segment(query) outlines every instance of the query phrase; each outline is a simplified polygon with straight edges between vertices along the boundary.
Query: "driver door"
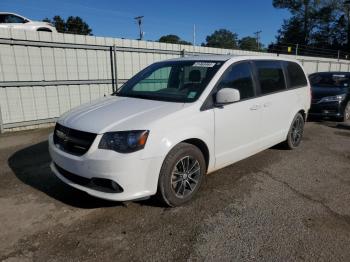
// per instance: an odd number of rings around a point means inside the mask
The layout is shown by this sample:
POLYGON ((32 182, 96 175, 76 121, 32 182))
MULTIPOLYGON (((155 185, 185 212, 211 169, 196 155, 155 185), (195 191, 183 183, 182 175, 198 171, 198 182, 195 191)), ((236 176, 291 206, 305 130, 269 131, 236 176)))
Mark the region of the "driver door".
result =
POLYGON ((215 168, 220 168, 245 158, 259 151, 260 147, 259 144, 262 113, 262 108, 259 102, 260 98, 256 98, 256 92, 251 63, 249 62, 240 62, 229 67, 218 84, 217 91, 223 88, 233 88, 240 91, 240 101, 220 107, 214 108, 215 118, 215 147, 216 163, 215 168))

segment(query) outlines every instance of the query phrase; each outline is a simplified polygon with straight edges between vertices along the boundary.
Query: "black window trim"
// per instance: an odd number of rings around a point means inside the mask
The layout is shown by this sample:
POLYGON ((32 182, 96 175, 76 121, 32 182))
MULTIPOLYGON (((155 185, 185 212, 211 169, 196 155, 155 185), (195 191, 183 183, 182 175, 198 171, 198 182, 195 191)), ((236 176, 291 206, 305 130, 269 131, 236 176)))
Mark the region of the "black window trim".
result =
POLYGON ((228 104, 228 105, 237 103, 245 101, 252 99, 257 98, 257 84, 253 68, 253 61, 251 60, 242 60, 233 63, 228 66, 228 67, 215 84, 211 91, 205 100, 200 109, 200 111, 204 111, 212 109, 216 107, 214 95, 218 92, 218 87, 221 82, 224 78, 229 72, 229 70, 233 67, 243 63, 247 63, 249 65, 252 79, 253 83, 253 86, 254 96, 248 98, 242 99, 236 102, 228 104))
MULTIPOLYGON (((286 60, 262 59, 253 59, 251 60, 244 60, 232 63, 225 71, 219 79, 205 100, 200 109, 200 111, 204 111, 212 109, 216 107, 214 99, 214 94, 218 91, 217 88, 222 79, 224 78, 227 73, 232 67, 241 63, 249 63, 250 65, 253 82, 254 90, 255 95, 252 97, 243 99, 233 103, 232 104, 257 98, 271 95, 296 89, 303 88, 307 87, 309 85, 302 85, 294 87, 291 87, 290 82, 289 75, 286 66, 288 62, 295 63, 302 68, 298 63, 286 60), (258 78, 257 67, 255 63, 259 61, 268 62, 280 62, 281 66, 283 72, 285 85, 285 89, 283 89, 273 92, 265 94, 262 94, 261 91, 260 83, 258 78)), ((304 76, 306 71, 302 70, 304 74, 304 76)), ((307 80, 307 76, 306 77, 307 80)))

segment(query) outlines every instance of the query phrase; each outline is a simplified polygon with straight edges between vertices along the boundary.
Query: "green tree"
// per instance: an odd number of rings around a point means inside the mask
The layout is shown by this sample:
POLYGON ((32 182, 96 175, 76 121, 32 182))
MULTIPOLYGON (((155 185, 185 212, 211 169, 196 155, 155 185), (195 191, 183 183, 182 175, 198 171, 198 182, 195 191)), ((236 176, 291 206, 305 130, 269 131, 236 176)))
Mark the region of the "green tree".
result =
POLYGON ((312 30, 314 25, 315 17, 320 0, 273 0, 273 7, 283 9, 287 9, 292 13, 292 18, 290 22, 295 22, 296 19, 302 24, 301 37, 298 41, 301 44, 307 44, 309 40, 309 35, 312 30))
POLYGON ((75 34, 88 35, 92 35, 92 30, 86 22, 82 20, 83 19, 77 16, 69 16, 66 22, 66 27, 67 33, 75 34))
POLYGON ((160 37, 159 42, 168 43, 177 44, 188 45, 192 45, 192 43, 186 41, 181 39, 179 36, 170 34, 168 35, 167 35, 160 37))
MULTIPOLYGON (((248 37, 244 37, 239 40, 238 43, 239 48, 243 50, 253 51, 257 51, 258 48, 257 43, 257 39, 253 37, 247 36, 248 37)), ((261 43, 259 43, 259 45, 260 51, 263 47, 263 44, 261 43)))
POLYGON ((61 33, 79 34, 82 35, 92 35, 92 30, 86 22, 81 18, 77 16, 70 16, 66 21, 62 18, 60 16, 56 15, 57 16, 54 16, 52 20, 46 18, 42 21, 48 22, 54 25, 57 31, 61 33))
POLYGON ((288 9, 292 16, 284 21, 276 37, 276 42, 269 46, 270 51, 274 51, 286 52, 288 47, 299 43, 299 54, 323 56, 337 56, 339 49, 350 53, 350 48, 347 47, 347 27, 348 21, 347 14, 347 10, 344 6, 344 0, 273 0, 272 2, 274 7, 288 9))
POLYGON ((238 35, 226 29, 220 29, 209 35, 206 38, 206 43, 203 43, 202 46, 212 47, 221 48, 233 49, 238 47, 237 43, 238 41, 238 35))
POLYGON ((300 44, 304 43, 305 35, 303 31, 303 27, 302 23, 298 18, 294 17, 284 21, 282 25, 281 29, 278 30, 278 34, 276 38, 277 39, 277 43, 280 44, 288 45, 292 43, 300 43, 300 44))

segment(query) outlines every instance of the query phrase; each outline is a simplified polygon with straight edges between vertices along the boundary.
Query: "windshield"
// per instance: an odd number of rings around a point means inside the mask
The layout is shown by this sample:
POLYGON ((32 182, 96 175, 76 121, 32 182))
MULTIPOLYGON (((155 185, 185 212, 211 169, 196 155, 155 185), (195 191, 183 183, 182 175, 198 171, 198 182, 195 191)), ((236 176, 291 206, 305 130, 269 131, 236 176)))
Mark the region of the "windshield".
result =
POLYGON ((312 86, 323 87, 334 87, 341 88, 348 87, 350 83, 349 75, 340 73, 336 73, 332 74, 333 73, 328 73, 326 74, 314 74, 310 75, 310 81, 312 86))
POLYGON ((224 62, 222 61, 167 61, 153 64, 148 67, 137 74, 123 85, 114 95, 126 97, 131 97, 156 100, 187 103, 197 100, 215 74, 224 62))

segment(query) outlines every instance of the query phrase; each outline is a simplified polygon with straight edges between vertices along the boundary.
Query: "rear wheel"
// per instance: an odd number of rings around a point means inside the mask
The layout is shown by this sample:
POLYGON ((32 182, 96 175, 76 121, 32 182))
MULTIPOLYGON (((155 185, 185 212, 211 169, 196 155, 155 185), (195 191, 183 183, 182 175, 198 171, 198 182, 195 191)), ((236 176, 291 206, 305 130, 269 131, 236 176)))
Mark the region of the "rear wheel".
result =
POLYGON ((305 124, 303 116, 299 113, 297 113, 293 120, 286 140, 283 144, 287 147, 286 148, 291 150, 296 148, 299 146, 302 139, 303 134, 304 130, 304 124, 305 124))
POLYGON ((167 205, 172 207, 179 206, 191 200, 198 191, 206 171, 206 164, 203 155, 199 149, 193 145, 185 143, 181 143, 171 150, 163 163, 160 174, 158 185, 158 190, 157 194, 159 199, 167 205))

